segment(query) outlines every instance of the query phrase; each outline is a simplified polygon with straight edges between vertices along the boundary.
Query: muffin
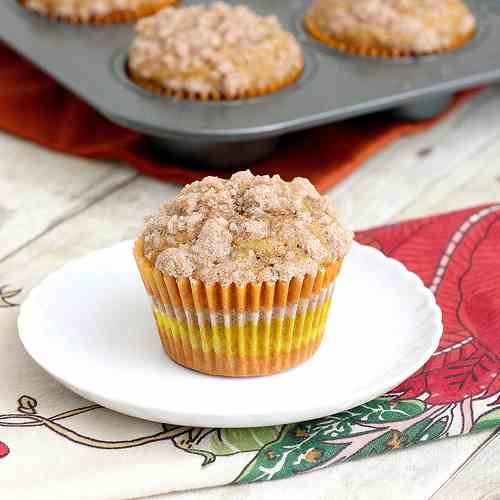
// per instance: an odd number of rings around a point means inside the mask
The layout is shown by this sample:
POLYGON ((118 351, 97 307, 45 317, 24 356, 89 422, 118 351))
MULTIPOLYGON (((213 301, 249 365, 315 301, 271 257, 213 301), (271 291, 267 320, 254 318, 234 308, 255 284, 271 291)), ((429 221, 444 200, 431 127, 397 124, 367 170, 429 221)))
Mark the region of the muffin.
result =
POLYGON ((74 23, 90 23, 101 24, 127 22, 144 16, 148 16, 167 6, 175 4, 176 0, 19 0, 26 8, 35 12, 55 19, 62 20, 74 23))
POLYGON ((129 50, 128 67, 130 77, 138 84, 152 91, 182 98, 208 100, 239 99, 252 97, 276 91, 296 80, 302 72, 304 63, 301 49, 292 34, 285 32, 275 16, 258 16, 245 6, 231 6, 221 2, 216 2, 209 6, 200 5, 180 8, 166 8, 155 15, 137 22, 136 37, 129 50))
POLYGON ((384 57, 395 57, 416 56, 453 50, 469 41, 475 34, 476 20, 464 3, 459 0, 314 0, 305 16, 304 25, 311 35, 323 43, 339 50, 360 55, 384 57))
POLYGON ((353 235, 341 226, 331 202, 326 196, 321 196, 307 179, 299 178, 287 183, 278 176, 254 176, 250 171, 241 171, 226 180, 210 176, 186 186, 176 198, 162 205, 156 214, 146 218, 144 230, 135 245, 135 258, 146 289, 152 300, 152 309, 164 350, 178 364, 208 374, 239 377, 265 375, 285 370, 305 361, 317 350, 322 339, 335 282, 344 258, 350 247, 353 235))

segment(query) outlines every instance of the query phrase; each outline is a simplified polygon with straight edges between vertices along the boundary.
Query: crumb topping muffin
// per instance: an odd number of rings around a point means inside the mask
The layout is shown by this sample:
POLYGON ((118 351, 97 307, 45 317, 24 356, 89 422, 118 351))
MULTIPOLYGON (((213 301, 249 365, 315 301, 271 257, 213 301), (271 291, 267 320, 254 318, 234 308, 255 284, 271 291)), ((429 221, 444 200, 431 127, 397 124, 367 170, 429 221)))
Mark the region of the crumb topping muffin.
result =
POLYGON ((166 354, 179 364, 206 374, 239 377, 268 375, 294 367, 311 357, 319 347, 323 338, 337 278, 354 236, 340 225, 330 199, 320 195, 308 180, 299 177, 287 183, 278 176, 255 176, 249 171, 241 171, 226 180, 210 176, 186 186, 176 198, 162 205, 156 214, 146 219, 144 229, 134 245, 134 256, 146 290, 150 298, 158 333, 166 354))
POLYGON ((471 39, 476 29, 476 20, 465 4, 460 0, 314 0, 305 17, 305 25, 311 34, 326 44, 345 51, 369 55, 419 55, 450 50, 459 46, 471 39))
POLYGON ((260 281, 288 281, 292 278, 315 274, 324 263, 342 259, 349 249, 354 234, 340 226, 331 199, 320 195, 307 179, 297 178, 287 183, 278 176, 254 176, 249 170, 235 173, 229 180, 209 177, 186 186, 175 199, 162 205, 158 213, 147 218, 143 232, 144 254, 154 267, 163 273, 177 278, 186 277, 199 279, 205 282, 236 283, 240 285, 260 281))
POLYGON ((153 16, 143 19, 137 23, 136 30, 137 35, 129 50, 129 73, 136 82, 152 90, 181 97, 209 99, 234 99, 269 93, 293 82, 301 73, 303 66, 303 57, 301 49, 293 36, 284 30, 275 16, 258 16, 245 6, 231 6, 222 2, 216 2, 209 6, 201 5, 177 8, 167 8, 153 16))
POLYGON ((25 7, 40 14, 73 22, 116 22, 127 21, 152 14, 164 7, 174 4, 176 0, 20 0, 25 7))

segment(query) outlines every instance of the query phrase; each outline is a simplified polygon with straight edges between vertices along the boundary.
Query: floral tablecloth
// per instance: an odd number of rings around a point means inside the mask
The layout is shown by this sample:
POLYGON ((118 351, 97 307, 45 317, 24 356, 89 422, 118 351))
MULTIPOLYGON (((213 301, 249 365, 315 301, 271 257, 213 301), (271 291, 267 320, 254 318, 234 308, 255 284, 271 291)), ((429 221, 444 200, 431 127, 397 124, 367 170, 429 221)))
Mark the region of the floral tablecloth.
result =
MULTIPOLYGON (((443 313, 445 331, 439 347, 426 365, 390 393, 351 410, 312 421, 271 427, 248 429, 197 428, 158 424, 123 416, 83 400, 60 385, 37 367, 24 351, 17 337, 16 324, 19 302, 25 294, 22 283, 0 286, 0 474, 3 489, 16 499, 37 498, 120 499, 232 483, 249 483, 283 478, 352 460, 447 437, 493 428, 500 425, 500 205, 489 205, 365 231, 356 235, 359 242, 377 247, 418 274, 435 295, 443 313)), ((336 381, 322 381, 317 390, 333 390, 336 381)))

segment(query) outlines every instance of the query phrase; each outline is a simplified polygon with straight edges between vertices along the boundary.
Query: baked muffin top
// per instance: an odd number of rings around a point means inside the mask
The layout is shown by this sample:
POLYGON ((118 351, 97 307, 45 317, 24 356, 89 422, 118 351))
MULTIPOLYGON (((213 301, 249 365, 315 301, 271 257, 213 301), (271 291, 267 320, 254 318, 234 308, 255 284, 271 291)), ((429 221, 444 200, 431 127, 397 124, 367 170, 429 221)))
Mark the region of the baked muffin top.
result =
POLYGON ((349 250, 354 235, 339 223, 331 199, 321 196, 306 178, 297 178, 287 183, 278 176, 254 176, 249 170, 236 173, 228 180, 210 176, 186 186, 176 198, 163 204, 156 215, 147 217, 142 235, 144 243, 144 255, 159 271, 176 278, 190 277, 209 282, 221 282, 224 286, 234 282, 241 285, 251 282, 287 280, 309 274, 314 275, 323 264, 343 258, 349 250))
POLYGON ((50 14, 58 16, 85 20, 95 16, 104 16, 114 12, 129 11, 133 11, 144 6, 160 6, 165 3, 164 0, 22 0, 26 7, 42 14, 50 14))
POLYGON ((398 49, 403 52, 417 54, 435 52, 452 48, 463 43, 475 33, 476 21, 465 4, 460 0, 314 0, 306 15, 306 25, 310 21, 324 34, 335 38, 355 47, 398 49))
POLYGON ((275 16, 258 16, 245 6, 231 6, 221 2, 216 2, 208 6, 201 5, 164 9, 155 15, 141 20, 136 25, 137 36, 129 50, 129 70, 139 77, 155 82, 165 89, 205 95, 217 95, 232 98, 243 96, 253 91, 265 89, 284 82, 293 75, 298 76, 303 66, 303 58, 301 49, 294 37, 283 29, 275 16))

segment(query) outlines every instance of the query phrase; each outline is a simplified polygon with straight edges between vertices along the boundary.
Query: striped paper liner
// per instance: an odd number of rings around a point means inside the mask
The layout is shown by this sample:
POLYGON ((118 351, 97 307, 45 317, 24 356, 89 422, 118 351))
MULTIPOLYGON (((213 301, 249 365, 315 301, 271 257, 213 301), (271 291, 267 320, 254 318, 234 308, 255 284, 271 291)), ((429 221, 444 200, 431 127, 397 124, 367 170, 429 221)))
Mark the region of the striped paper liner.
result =
POLYGON ((143 243, 140 238, 136 243, 134 251, 137 264, 146 289, 152 300, 153 312, 163 346, 167 354, 176 362, 186 367, 208 374, 238 377, 264 375, 283 371, 299 364, 309 358, 317 349, 322 339, 330 306, 336 278, 340 270, 342 261, 331 262, 318 271, 317 275, 275 282, 250 283, 245 286, 231 285, 223 286, 219 283, 205 283, 200 280, 167 276, 152 267, 143 254, 143 243))

